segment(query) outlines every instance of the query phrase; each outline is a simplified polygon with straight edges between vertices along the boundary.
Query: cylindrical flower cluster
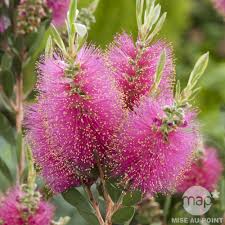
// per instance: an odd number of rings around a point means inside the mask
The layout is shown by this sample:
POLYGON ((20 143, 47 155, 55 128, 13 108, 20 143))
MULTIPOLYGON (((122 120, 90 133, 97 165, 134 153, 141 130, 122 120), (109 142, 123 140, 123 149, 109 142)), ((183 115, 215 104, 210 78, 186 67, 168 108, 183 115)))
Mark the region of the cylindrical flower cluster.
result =
POLYGON ((166 60, 164 69, 160 85, 160 91, 162 95, 166 98, 171 98, 173 94, 172 86, 174 81, 174 74, 173 55, 172 50, 170 45, 163 41, 159 41, 153 44, 148 47, 139 46, 138 41, 135 46, 131 36, 124 34, 117 36, 116 37, 114 42, 109 48, 107 60, 108 64, 111 69, 120 89, 124 95, 124 100, 127 108, 132 110, 135 105, 139 102, 142 96, 150 94, 150 91, 153 86, 154 82, 154 77, 157 67, 158 62, 161 54, 165 49, 166 53, 166 60))
POLYGON ((54 207, 48 203, 41 200, 41 196, 39 192, 30 190, 26 185, 22 187, 16 187, 9 191, 6 196, 1 199, 0 206, 0 224, 5 225, 22 225, 26 224, 33 225, 39 225, 41 224, 46 225, 50 225, 53 218, 54 211, 54 207))
POLYGON ((218 183, 220 177, 223 170, 223 166, 219 160, 216 149, 212 148, 206 148, 206 149, 203 155, 198 159, 193 161, 189 170, 185 172, 183 179, 179 185, 178 184, 177 191, 180 192, 184 192, 189 188, 193 186, 201 186, 205 188, 209 191, 213 191, 216 187, 218 183))
POLYGON ((133 189, 139 189, 150 194, 154 194, 159 192, 163 193, 171 191, 175 188, 176 183, 180 180, 185 169, 190 163, 193 151, 197 148, 198 142, 198 131, 196 123, 194 121, 195 117, 195 113, 190 111, 180 112, 184 115, 182 121, 176 124, 174 122, 178 120, 170 121, 167 120, 167 112, 169 108, 173 109, 173 102, 160 99, 145 98, 138 107, 135 108, 133 112, 130 113, 121 130, 117 142, 114 146, 115 149, 112 154, 113 166, 115 175, 121 176, 125 183, 133 189), (166 132, 171 129, 169 133, 166 132))
POLYGON ((38 97, 38 103, 31 107, 27 115, 28 140, 32 147, 34 156, 37 162, 41 167, 42 173, 50 187, 56 192, 61 192, 71 187, 80 185, 84 183, 88 183, 95 179, 92 175, 92 171, 98 164, 104 162, 108 149, 109 144, 120 124, 123 117, 122 103, 119 91, 116 89, 114 81, 110 78, 108 70, 105 66, 100 51, 91 46, 82 48, 76 60, 72 66, 68 65, 64 60, 56 56, 50 59, 46 58, 39 64, 39 80, 37 88, 40 94, 38 97))

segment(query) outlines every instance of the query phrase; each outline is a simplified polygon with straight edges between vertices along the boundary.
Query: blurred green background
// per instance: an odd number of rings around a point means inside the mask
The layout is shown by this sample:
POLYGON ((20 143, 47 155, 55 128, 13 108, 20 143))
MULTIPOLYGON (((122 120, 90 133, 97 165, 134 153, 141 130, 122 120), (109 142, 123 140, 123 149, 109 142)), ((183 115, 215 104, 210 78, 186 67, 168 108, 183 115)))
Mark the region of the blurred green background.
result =
MULTIPOLYGON (((200 109, 199 119, 205 142, 218 148, 221 159, 225 163, 225 20, 215 10, 210 0, 160 0, 163 10, 168 12, 166 22, 160 34, 157 38, 167 39, 174 47, 174 58, 176 65, 176 70, 177 78, 181 80, 182 85, 185 85, 191 70, 198 57, 206 51, 210 51, 210 62, 206 72, 201 81, 202 90, 197 97, 194 104, 200 109)), ((131 34, 136 38, 137 32, 135 12, 135 0, 101 0, 95 14, 96 18, 96 23, 92 25, 89 35, 89 41, 105 49, 112 40, 115 34, 125 31, 131 34)), ((0 115, 0 157, 4 159, 9 166, 11 171, 15 171, 15 147, 13 147, 14 140, 9 135, 14 132, 10 126, 10 122, 0 115)), ((24 75, 25 91, 31 100, 33 96, 32 91, 36 81, 35 66, 36 61, 42 51, 46 41, 47 33, 40 34, 39 41, 33 51, 32 56, 24 67, 24 75)), ((71 216, 71 220, 70 225, 85 225, 83 219, 77 214, 75 210, 58 196, 53 198, 57 206, 57 216, 63 216, 67 215, 71 216)), ((220 215, 225 211, 225 190, 222 190, 222 195, 220 200, 210 212, 213 216, 220 215)), ((0 188, 2 192, 11 184, 0 172, 0 188)), ((79 0, 79 8, 87 6, 92 1, 86 0, 79 0)), ((180 216, 185 214, 179 206, 176 213, 180 216)))

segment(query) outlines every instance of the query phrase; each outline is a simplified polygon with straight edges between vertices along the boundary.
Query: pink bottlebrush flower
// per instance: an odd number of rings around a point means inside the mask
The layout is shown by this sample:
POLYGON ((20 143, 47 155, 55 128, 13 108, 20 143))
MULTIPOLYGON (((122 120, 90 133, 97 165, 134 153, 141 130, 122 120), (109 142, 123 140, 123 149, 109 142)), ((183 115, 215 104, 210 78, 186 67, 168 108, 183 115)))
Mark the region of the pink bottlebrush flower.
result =
POLYGON ((5 17, 6 16, 1 16, 0 19, 0 33, 6 32, 4 31, 10 26, 10 22, 9 18, 5 17))
POLYGON ((69 8, 70 0, 47 0, 47 6, 51 9, 52 13, 52 20, 53 24, 57 27, 61 27, 62 26, 65 24, 65 20, 67 15, 67 12, 69 8))
POLYGON ((221 175, 223 168, 222 164, 219 160, 216 150, 213 148, 206 148, 206 149, 203 156, 199 159, 193 161, 191 166, 187 172, 185 172, 183 179, 178 186, 177 189, 178 192, 184 192, 189 188, 193 186, 201 186, 205 188, 209 191, 213 191, 215 189, 221 175))
MULTIPOLYGON (((130 113, 121 130, 117 142, 113 147, 114 148, 112 156, 115 162, 114 170, 116 176, 120 176, 124 182, 129 184, 132 189, 140 189, 148 194, 163 193, 172 190, 190 161, 192 154, 196 147, 198 142, 197 133, 197 128, 193 121, 195 117, 195 113, 191 112, 187 112, 179 126, 169 132, 167 139, 159 129, 163 126, 163 120, 166 116, 164 106, 172 107, 174 103, 170 100, 165 101, 158 99, 144 98, 139 107, 135 107, 133 112, 130 113)), ((173 126, 172 122, 168 122, 168 127, 173 126)))
POLYGON ((54 59, 45 59, 39 66, 40 77, 38 87, 39 94, 38 103, 29 110, 26 121, 28 129, 28 139, 31 145, 36 162, 41 166, 43 176, 51 188, 56 192, 61 192, 71 187, 80 185, 91 180, 91 171, 96 165, 96 159, 95 152, 98 156, 100 161, 104 160, 106 151, 108 151, 108 146, 116 130, 119 126, 123 117, 123 112, 121 96, 120 92, 116 89, 114 80, 112 80, 101 56, 100 52, 93 47, 83 47, 79 53, 76 61, 77 71, 74 71, 74 77, 68 77, 67 74, 68 65, 61 59, 57 57, 54 59))
POLYGON ((214 5, 217 10, 221 15, 225 16, 225 0, 212 0, 214 4, 214 5))
POLYGON ((18 187, 9 191, 9 192, 6 196, 1 199, 0 206, 0 224, 5 225, 22 225, 26 224, 31 225, 39 225, 41 224, 46 225, 50 225, 51 223, 52 218, 53 220, 54 207, 48 203, 41 200, 37 201, 25 195, 27 194, 19 188, 18 187), (29 198, 30 202, 26 203, 24 203, 25 198, 29 198), (35 206, 35 208, 33 207, 31 206, 35 206))
POLYGON ((149 93, 154 81, 154 77, 160 56, 160 55, 165 48, 166 52, 166 61, 163 74, 161 83, 159 89, 165 97, 173 97, 172 83, 174 80, 174 68, 172 56, 172 50, 170 46, 166 43, 162 41, 159 41, 149 47, 143 49, 141 53, 138 50, 138 41, 136 47, 131 37, 126 34, 123 34, 116 37, 114 43, 110 47, 108 53, 107 60, 110 67, 117 81, 119 86, 124 94, 124 100, 126 104, 127 108, 132 109, 136 103, 140 100, 140 97, 149 93))

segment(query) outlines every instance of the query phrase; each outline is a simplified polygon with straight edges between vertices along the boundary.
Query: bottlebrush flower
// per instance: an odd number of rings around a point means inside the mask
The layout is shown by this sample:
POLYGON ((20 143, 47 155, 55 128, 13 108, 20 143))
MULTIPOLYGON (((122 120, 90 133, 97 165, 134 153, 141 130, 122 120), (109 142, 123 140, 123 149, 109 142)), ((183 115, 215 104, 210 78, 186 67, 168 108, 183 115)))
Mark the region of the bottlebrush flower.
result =
POLYGON ((48 203, 41 200, 39 192, 34 192, 32 196, 30 193, 23 191, 22 188, 17 187, 9 191, 10 192, 6 196, 1 199, 0 206, 0 224, 5 225, 22 225, 26 224, 31 225, 39 225, 41 224, 46 225, 50 225, 53 218, 54 207, 48 203))
POLYGON ((52 13, 52 20, 53 24, 57 27, 60 27, 64 25, 65 24, 65 20, 67 15, 67 12, 69 8, 70 0, 47 0, 47 6, 51 9, 52 13))
POLYGON ((201 186, 205 188, 209 191, 213 191, 215 189, 221 175, 223 168, 222 164, 219 160, 216 150, 213 148, 206 148, 206 149, 203 156, 197 160, 194 160, 190 168, 186 173, 185 171, 184 177, 180 184, 178 185, 177 190, 179 192, 184 192, 189 188, 192 186, 201 186))
POLYGON ((108 146, 116 130, 119 126, 123 117, 122 100, 119 92, 116 88, 114 82, 110 77, 100 52, 91 46, 82 48, 77 57, 74 68, 68 68, 68 66, 63 60, 58 57, 51 59, 45 59, 39 66, 40 77, 38 87, 40 93, 37 104, 30 108, 27 117, 28 139, 31 145, 36 162, 41 166, 43 176, 51 188, 56 192, 61 192, 73 186, 77 186, 92 180, 91 171, 96 165, 96 161, 95 152, 98 156, 100 161, 104 160, 106 151, 108 151, 108 146))
POLYGON ((179 109, 173 112, 173 120, 168 120, 168 114, 166 113, 169 109, 173 109, 173 102, 169 100, 145 98, 141 103, 139 107, 135 107, 133 112, 130 113, 119 134, 117 142, 113 147, 112 160, 113 158, 115 163, 114 170, 116 176, 120 176, 124 182, 129 184, 132 189, 140 189, 146 193, 153 194, 161 192, 163 193, 172 190, 190 161, 192 154, 196 147, 198 142, 197 133, 197 127, 193 121, 196 113, 185 110, 183 112, 179 109), (179 117, 183 114, 183 119, 179 121, 179 117))
POLYGON ((0 33, 3 33, 10 25, 10 21, 7 17, 3 16, 1 16, 0 19, 0 33))
POLYGON ((217 10, 221 15, 225 16, 225 0, 213 0, 214 5, 217 10))
POLYGON ((172 50, 170 46, 165 42, 159 41, 146 48, 141 48, 141 46, 138 46, 138 41, 135 45, 131 37, 126 34, 123 34, 116 37, 113 44, 109 47, 107 59, 109 65, 117 81, 119 86, 124 94, 124 100, 128 109, 133 109, 134 105, 139 101, 141 96, 146 95, 149 93, 154 81, 154 77, 157 67, 160 56, 165 48, 166 54, 166 60, 164 69, 162 77, 162 81, 159 87, 160 92, 166 97, 170 97, 173 96, 172 85, 174 78, 174 68, 172 56, 172 50))

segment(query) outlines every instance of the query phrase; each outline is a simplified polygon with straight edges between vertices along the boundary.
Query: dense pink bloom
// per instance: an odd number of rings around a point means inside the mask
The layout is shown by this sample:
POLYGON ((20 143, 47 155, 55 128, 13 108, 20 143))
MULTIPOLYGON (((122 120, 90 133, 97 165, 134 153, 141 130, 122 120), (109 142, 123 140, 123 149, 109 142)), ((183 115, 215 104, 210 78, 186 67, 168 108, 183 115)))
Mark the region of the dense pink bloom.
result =
MULTIPOLYGON (((41 200, 37 203, 37 207, 35 211, 31 213, 27 213, 30 212, 28 207, 22 203, 22 199, 25 197, 25 193, 19 188, 15 188, 10 191, 6 196, 1 199, 0 206, 0 221, 2 221, 4 225, 25 225, 23 224, 32 225, 39 225, 41 224, 46 225, 50 225, 53 218, 54 207, 48 203, 41 200)), ((28 204, 32 204, 31 202, 28 204)))
POLYGON ((0 19, 0 33, 3 33, 10 25, 10 21, 7 17, 3 16, 1 16, 0 19))
POLYGON ((52 11, 52 21, 55 26, 60 27, 64 25, 65 23, 66 18, 68 9, 69 9, 70 0, 47 0, 47 5, 52 11))
POLYGON ((28 129, 28 139, 32 147, 34 156, 37 163, 41 166, 43 175, 50 187, 56 192, 61 192, 70 187, 79 185, 83 182, 90 182, 91 176, 91 171, 96 165, 96 152, 101 162, 105 157, 105 151, 108 151, 108 146, 113 136, 123 117, 122 100, 119 92, 115 87, 114 81, 110 77, 101 55, 100 52, 93 47, 83 47, 78 55, 76 62, 79 68, 73 78, 66 77, 66 64, 63 60, 56 57, 55 59, 45 59, 43 63, 39 65, 39 71, 41 75, 38 86, 39 93, 38 102, 29 110, 26 121, 28 129))
POLYGON ((223 167, 220 161, 219 161, 217 153, 215 149, 211 148, 207 148, 204 154, 200 159, 193 161, 193 162, 189 170, 184 174, 184 178, 178 186, 177 188, 178 192, 185 192, 189 187, 194 186, 201 186, 205 188, 209 191, 213 191, 215 189, 221 175, 223 168, 223 167))
POLYGON ((139 107, 134 108, 134 111, 129 114, 127 121, 126 121, 118 138, 118 143, 115 144, 112 157, 115 161, 115 174, 122 177, 124 181, 129 183, 133 189, 138 188, 147 193, 152 194, 160 192, 164 193, 173 189, 189 162, 198 142, 197 133, 197 128, 193 121, 195 117, 195 113, 191 112, 186 112, 186 116, 184 116, 184 123, 169 133, 167 141, 162 135, 161 131, 157 130, 161 125, 161 119, 165 117, 165 113, 163 109, 165 105, 172 106, 172 101, 166 101, 158 99, 145 98, 139 107))
POLYGON ((166 51, 166 61, 163 74, 162 79, 159 89, 165 97, 169 97, 173 96, 172 85, 173 80, 174 82, 174 70, 171 47, 166 43, 162 41, 159 41, 149 47, 143 49, 143 52, 139 54, 138 47, 136 47, 131 37, 126 34, 123 34, 116 37, 114 42, 109 49, 108 54, 108 62, 109 66, 113 72, 118 84, 122 90, 124 94, 124 100, 128 108, 132 109, 135 103, 140 100, 140 97, 149 93, 154 81, 154 74, 155 74, 160 55, 165 48, 166 51))
POLYGON ((225 16, 225 0, 213 0, 213 2, 215 6, 215 7, 221 15, 225 16))

